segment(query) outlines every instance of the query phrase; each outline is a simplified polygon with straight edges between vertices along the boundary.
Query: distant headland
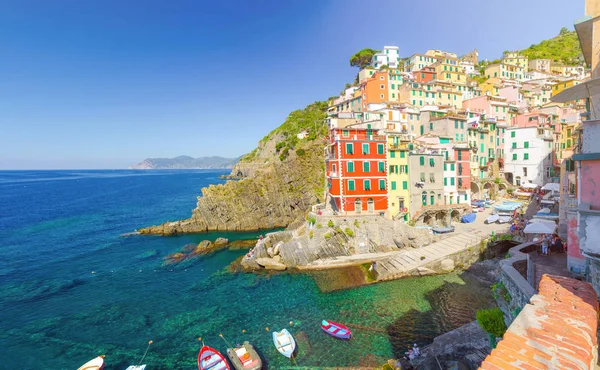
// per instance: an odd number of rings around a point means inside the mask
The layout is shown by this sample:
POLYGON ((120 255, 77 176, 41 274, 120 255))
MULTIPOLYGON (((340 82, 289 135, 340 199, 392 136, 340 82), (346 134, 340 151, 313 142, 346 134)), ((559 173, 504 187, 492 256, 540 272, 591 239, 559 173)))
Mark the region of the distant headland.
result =
POLYGON ((227 158, 216 156, 195 158, 188 156, 180 156, 173 158, 148 158, 137 164, 129 167, 129 169, 138 169, 142 170, 151 169, 222 169, 232 168, 239 160, 239 158, 227 158))

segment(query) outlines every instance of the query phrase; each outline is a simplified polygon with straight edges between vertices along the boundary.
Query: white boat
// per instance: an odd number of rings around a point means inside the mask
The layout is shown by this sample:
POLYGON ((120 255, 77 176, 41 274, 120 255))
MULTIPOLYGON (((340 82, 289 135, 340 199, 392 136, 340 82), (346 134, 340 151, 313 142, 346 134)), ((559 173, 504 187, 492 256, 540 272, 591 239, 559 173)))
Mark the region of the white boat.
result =
POLYGON ((292 357, 296 347, 296 344, 294 339, 287 329, 284 329, 279 332, 273 332, 273 338, 274 344, 278 351, 283 355, 289 358, 292 357))
POLYGON ((497 214, 494 214, 485 219, 485 223, 490 224, 496 222, 501 217, 497 214))
POLYGON ((126 370, 145 370, 146 366, 145 364, 143 365, 132 365, 126 368, 126 370))
POLYGON ((497 223, 501 224, 503 223, 507 223, 511 221, 512 217, 510 216, 500 216, 498 220, 497 219, 497 223))
POLYGON ((102 370, 104 367, 104 355, 101 355, 87 362, 77 369, 80 370, 102 370))

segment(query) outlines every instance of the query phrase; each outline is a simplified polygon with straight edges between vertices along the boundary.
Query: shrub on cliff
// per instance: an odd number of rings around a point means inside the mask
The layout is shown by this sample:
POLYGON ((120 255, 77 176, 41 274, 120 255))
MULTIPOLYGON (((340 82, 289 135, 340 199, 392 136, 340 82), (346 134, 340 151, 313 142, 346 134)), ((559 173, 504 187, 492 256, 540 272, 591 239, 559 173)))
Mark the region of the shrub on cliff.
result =
POLYGON ((476 316, 477 321, 480 327, 485 331, 497 337, 502 337, 507 329, 506 325, 504 321, 504 315, 498 306, 491 309, 484 309, 477 311, 476 316))

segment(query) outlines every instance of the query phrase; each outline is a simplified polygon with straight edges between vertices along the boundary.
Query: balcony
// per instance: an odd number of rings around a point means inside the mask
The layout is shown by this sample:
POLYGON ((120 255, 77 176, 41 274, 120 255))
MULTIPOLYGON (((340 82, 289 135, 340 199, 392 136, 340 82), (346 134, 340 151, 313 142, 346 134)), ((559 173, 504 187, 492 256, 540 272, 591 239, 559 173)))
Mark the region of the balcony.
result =
POLYGON ((553 141, 553 135, 551 134, 537 134, 536 137, 545 141, 553 141))
POLYGON ((406 143, 391 143, 393 144, 389 144, 390 149, 399 149, 408 150, 408 144, 406 143))
POLYGON ((384 141, 386 140, 386 136, 382 135, 376 135, 372 134, 370 135, 362 134, 350 135, 346 137, 342 136, 343 135, 336 134, 334 137, 336 141, 344 140, 347 141, 384 141))

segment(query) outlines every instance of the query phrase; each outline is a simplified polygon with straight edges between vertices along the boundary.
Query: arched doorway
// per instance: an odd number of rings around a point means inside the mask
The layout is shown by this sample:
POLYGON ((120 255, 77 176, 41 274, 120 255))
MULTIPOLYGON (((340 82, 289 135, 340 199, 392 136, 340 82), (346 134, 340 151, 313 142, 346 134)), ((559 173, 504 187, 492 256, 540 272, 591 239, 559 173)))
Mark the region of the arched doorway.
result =
POLYGON ((451 212, 451 216, 453 220, 458 221, 460 220, 460 212, 458 210, 454 210, 451 212))
POLYGON ((431 226, 432 221, 432 217, 428 214, 426 214, 423 218, 423 223, 427 225, 431 226))
POLYGON ((358 214, 362 213, 362 201, 360 199, 356 199, 355 202, 355 212, 358 214))
POLYGON ((494 196, 494 187, 492 183, 488 182, 486 182, 483 187, 483 193, 482 198, 493 198, 494 196))
POLYGON ((471 184, 471 194, 473 199, 478 199, 479 197, 480 188, 478 184, 478 183, 472 181, 471 184))
POLYGON ((447 222, 447 212, 443 211, 440 211, 436 213, 436 224, 439 225, 445 225, 447 222))
POLYGON ((368 198, 367 203, 368 209, 368 213, 374 213, 375 209, 374 208, 374 200, 372 198, 368 198))
POLYGON ((434 205, 435 203, 435 193, 436 192, 432 191, 430 193, 430 205, 434 205))
POLYGON ((521 178, 520 176, 516 176, 514 185, 519 186, 521 185, 521 178))

